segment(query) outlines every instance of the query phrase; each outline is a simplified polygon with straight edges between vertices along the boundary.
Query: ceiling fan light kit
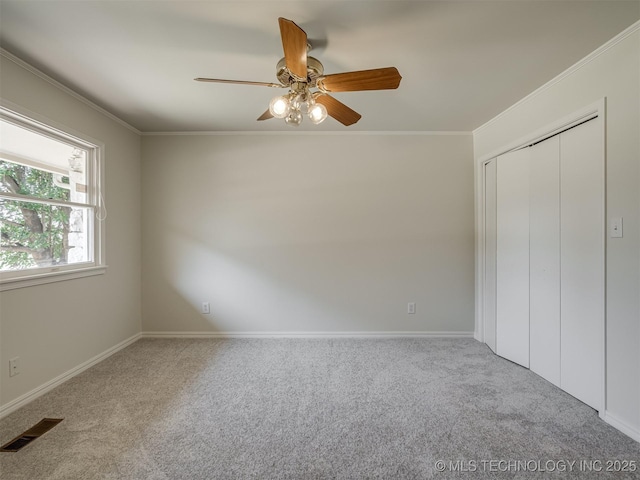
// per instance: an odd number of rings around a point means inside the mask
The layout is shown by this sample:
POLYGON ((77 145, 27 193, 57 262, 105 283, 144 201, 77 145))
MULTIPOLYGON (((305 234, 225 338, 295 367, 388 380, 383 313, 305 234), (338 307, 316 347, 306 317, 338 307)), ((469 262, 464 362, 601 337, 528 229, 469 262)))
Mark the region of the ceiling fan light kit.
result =
POLYGON ((327 118, 328 114, 326 107, 320 103, 316 103, 314 96, 305 84, 304 86, 296 88, 292 88, 288 95, 274 97, 269 104, 269 112, 274 118, 285 119, 285 123, 292 126, 297 126, 301 124, 305 113, 313 124, 317 124, 321 123, 327 118))
POLYGON ((393 89, 397 89, 402 78, 396 68, 392 67, 325 75, 322 63, 315 58, 307 55, 307 51, 311 48, 307 41, 307 34, 292 21, 281 17, 279 23, 284 53, 284 57, 276 65, 276 76, 281 84, 274 83, 206 78, 196 77, 195 81, 265 86, 275 88, 288 88, 290 93, 272 98, 268 109, 259 117, 258 121, 274 118, 284 119, 286 125, 299 126, 306 115, 313 124, 320 124, 329 116, 346 126, 355 124, 362 116, 328 94, 334 92, 393 89))

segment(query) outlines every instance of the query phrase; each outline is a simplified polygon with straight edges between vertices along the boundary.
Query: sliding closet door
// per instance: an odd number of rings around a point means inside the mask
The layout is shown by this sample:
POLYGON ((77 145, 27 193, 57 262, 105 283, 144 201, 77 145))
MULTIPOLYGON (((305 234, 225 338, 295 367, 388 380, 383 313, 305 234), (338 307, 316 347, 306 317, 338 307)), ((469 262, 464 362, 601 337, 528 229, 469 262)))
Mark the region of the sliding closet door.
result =
POLYGON ((560 387, 560 140, 558 135, 531 147, 530 170, 530 339, 530 369, 534 372, 556 385, 560 387))
POLYGON ((496 342, 497 354, 525 367, 529 367, 529 163, 530 149, 527 148, 500 156, 497 160, 497 230, 496 287, 497 291, 496 304, 496 317, 497 321, 496 342))
POLYGON ((484 168, 485 192, 484 231, 485 233, 484 244, 485 249, 484 254, 484 288, 483 313, 484 335, 485 342, 493 352, 496 352, 496 165, 497 161, 494 159, 485 164, 484 168))
POLYGON ((561 336, 561 388, 596 409, 602 409, 603 389, 604 295, 604 178, 602 120, 598 118, 560 134, 561 166, 561 336))

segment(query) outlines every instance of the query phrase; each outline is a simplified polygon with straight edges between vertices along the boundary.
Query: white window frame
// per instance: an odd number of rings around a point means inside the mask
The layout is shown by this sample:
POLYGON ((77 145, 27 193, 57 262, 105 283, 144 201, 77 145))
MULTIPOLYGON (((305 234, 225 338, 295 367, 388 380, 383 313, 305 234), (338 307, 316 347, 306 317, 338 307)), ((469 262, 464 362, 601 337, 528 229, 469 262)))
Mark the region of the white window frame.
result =
MULTIPOLYGON (((66 265, 33 268, 0 272, 0 291, 8 290, 96 275, 104 274, 107 269, 105 251, 105 225, 104 217, 106 213, 104 205, 104 144, 72 129, 3 100, 0 106, 0 119, 36 133, 87 151, 87 184, 91 183, 89 203, 94 209, 94 215, 90 222, 89 237, 89 248, 92 254, 92 260, 85 262, 66 265)), ((2 194, 6 198, 15 196, 2 194)))

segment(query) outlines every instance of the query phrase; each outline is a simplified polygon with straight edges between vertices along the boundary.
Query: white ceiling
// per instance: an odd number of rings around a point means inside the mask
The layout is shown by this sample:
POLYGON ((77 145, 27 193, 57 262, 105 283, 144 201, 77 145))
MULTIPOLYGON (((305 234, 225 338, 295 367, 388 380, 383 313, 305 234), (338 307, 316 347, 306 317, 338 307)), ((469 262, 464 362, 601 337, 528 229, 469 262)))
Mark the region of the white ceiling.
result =
POLYGON ((640 0, 578 1, 445 1, 279 1, 155 1, 62 1, 0 0, 0 46, 143 131, 290 131, 282 120, 255 121, 267 109, 270 98, 282 91, 263 87, 193 82, 196 76, 275 82, 275 64, 283 56, 277 18, 281 16, 293 20, 307 32, 315 56, 323 62, 326 74, 396 65, 403 77, 399 90, 337 93, 335 97, 363 115, 359 123, 346 128, 331 118, 317 127, 307 122, 298 129, 328 131, 472 131, 591 52, 640 18, 640 0))

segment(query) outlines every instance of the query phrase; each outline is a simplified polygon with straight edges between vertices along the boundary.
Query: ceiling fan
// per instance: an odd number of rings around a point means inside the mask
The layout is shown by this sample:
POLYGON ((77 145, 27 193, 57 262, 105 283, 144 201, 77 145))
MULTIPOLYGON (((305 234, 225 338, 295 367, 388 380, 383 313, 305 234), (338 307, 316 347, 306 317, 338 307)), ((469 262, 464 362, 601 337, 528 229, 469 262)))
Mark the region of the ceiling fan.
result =
POLYGON ((284 53, 284 57, 277 63, 276 76, 280 83, 275 83, 195 77, 195 81, 264 86, 276 88, 289 88, 289 93, 272 99, 268 109, 256 120, 260 121, 272 118, 283 118, 288 125, 297 126, 301 124, 305 113, 313 124, 319 124, 329 116, 346 126, 354 124, 361 118, 359 114, 333 97, 328 93, 351 91, 397 89, 402 78, 395 67, 390 67, 325 75, 322 63, 315 58, 307 55, 311 47, 308 43, 306 33, 291 20, 279 17, 279 24, 284 53))

